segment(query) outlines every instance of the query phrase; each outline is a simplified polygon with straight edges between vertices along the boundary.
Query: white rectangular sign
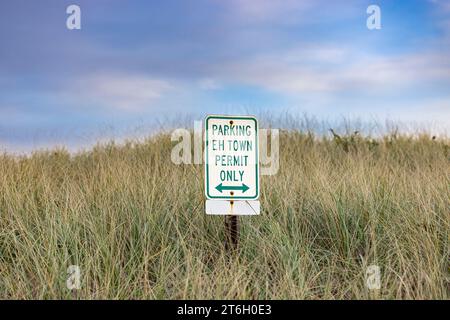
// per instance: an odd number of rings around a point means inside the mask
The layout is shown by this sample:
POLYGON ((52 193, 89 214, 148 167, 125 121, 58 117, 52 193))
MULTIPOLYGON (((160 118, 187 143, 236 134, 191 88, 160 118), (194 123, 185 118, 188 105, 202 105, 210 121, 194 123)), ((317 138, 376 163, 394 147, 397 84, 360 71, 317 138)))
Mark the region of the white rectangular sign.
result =
POLYGON ((211 215, 260 215, 260 202, 256 200, 239 200, 235 201, 225 200, 206 200, 205 206, 206 214, 211 215))
POLYGON ((205 118, 205 194, 208 199, 235 200, 247 199, 248 200, 254 200, 259 198, 259 180, 258 133, 258 124, 256 118, 251 116, 230 116, 210 115, 205 118))

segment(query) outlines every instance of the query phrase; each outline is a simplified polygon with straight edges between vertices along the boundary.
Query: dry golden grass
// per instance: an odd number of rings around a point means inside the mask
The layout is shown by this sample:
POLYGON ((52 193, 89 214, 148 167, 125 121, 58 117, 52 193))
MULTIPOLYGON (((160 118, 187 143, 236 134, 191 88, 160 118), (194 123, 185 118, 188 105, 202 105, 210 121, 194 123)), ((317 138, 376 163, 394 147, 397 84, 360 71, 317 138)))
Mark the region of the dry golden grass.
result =
POLYGON ((276 176, 263 176, 261 194, 262 212, 260 216, 240 218, 240 251, 234 256, 227 256, 223 249, 224 234, 223 217, 204 215, 203 167, 194 165, 175 165, 169 160, 172 144, 169 134, 161 134, 141 143, 130 143, 119 146, 110 143, 73 156, 62 150, 35 153, 28 157, 0 155, 0 298, 170 299, 175 298, 236 299, 362 299, 371 298, 394 299, 449 299, 450 170, 450 146, 448 140, 434 140, 427 136, 412 137, 391 135, 375 140, 361 137, 319 138, 297 132, 282 132, 280 139, 280 170, 276 176), (380 292, 368 291, 365 285, 365 269, 370 264, 379 264, 382 274, 380 292), (66 287, 68 265, 80 265, 82 273, 81 289, 71 293, 66 287))

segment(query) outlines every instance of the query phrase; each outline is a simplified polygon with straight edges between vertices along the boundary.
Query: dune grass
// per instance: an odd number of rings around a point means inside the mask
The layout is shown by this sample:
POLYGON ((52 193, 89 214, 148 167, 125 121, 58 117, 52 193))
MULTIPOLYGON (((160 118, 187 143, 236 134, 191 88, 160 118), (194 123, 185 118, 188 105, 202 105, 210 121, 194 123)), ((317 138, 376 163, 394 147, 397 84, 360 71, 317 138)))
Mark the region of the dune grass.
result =
POLYGON ((450 145, 448 139, 434 139, 426 135, 413 137, 391 134, 375 139, 356 136, 314 137, 311 133, 284 130, 280 136, 280 169, 277 175, 261 177, 261 195, 262 211, 260 216, 240 217, 240 247, 236 254, 228 256, 224 250, 224 217, 204 215, 203 170, 202 165, 175 165, 169 160, 173 144, 168 134, 157 135, 143 142, 118 145, 110 143, 73 155, 63 150, 41 151, 23 157, 4 154, 0 158, 0 299, 39 299, 371 299, 448 299, 450 288, 449 268, 450 196, 450 145), (381 290, 369 291, 365 284, 365 269, 374 263, 381 268, 381 290), (81 269, 81 289, 70 292, 66 286, 68 265, 79 265, 81 269))

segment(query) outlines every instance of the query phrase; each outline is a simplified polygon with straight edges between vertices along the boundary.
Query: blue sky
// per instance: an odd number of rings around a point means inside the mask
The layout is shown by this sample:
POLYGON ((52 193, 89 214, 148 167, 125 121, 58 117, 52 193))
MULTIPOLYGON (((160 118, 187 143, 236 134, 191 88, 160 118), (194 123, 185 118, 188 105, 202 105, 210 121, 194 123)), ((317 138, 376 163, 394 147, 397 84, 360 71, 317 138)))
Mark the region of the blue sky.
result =
POLYGON ((445 131, 450 127, 450 0, 387 0, 383 1, 345 0, 340 1, 272 0, 129 1, 109 0, 84 1, 42 0, 3 0, 0 5, 0 149, 21 150, 63 144, 70 146, 83 146, 103 137, 133 135, 137 128, 148 130, 155 126, 155 122, 191 116, 200 119, 207 113, 305 113, 326 119, 342 117, 429 123, 445 131), (82 30, 67 30, 66 25, 66 7, 74 3, 81 7, 82 30), (366 26, 367 8, 372 3, 381 7, 382 30, 368 30, 366 26))

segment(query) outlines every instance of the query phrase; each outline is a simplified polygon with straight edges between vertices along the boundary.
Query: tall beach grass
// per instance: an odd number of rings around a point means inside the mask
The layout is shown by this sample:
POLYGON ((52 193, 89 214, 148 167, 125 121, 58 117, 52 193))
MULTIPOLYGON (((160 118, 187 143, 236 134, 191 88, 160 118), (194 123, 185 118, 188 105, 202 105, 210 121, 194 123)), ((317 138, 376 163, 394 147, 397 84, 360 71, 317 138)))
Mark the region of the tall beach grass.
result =
POLYGON ((372 299, 448 299, 450 290, 449 266, 450 202, 450 141, 446 138, 434 138, 425 134, 415 136, 392 134, 371 138, 357 134, 316 136, 312 133, 289 130, 280 133, 280 169, 276 175, 262 177, 261 199, 262 211, 260 216, 240 217, 240 236, 239 251, 231 256, 224 251, 224 217, 204 215, 203 169, 201 165, 174 165, 169 158, 174 144, 167 133, 157 134, 144 141, 120 144, 108 143, 74 154, 61 149, 39 151, 27 156, 0 155, 0 299, 41 299, 372 299), (366 287, 365 274, 368 265, 378 265, 381 270, 381 289, 372 291, 366 287), (81 288, 72 292, 66 288, 67 269, 71 264, 81 267, 81 288))

